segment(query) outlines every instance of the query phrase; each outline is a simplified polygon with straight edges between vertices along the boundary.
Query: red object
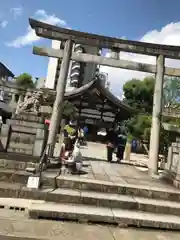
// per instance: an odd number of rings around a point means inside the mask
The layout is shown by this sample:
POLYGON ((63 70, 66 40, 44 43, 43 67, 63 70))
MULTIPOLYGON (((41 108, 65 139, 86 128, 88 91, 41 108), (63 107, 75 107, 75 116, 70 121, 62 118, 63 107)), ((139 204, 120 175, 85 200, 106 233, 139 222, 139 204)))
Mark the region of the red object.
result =
POLYGON ((50 129, 50 122, 51 124, 50 120, 46 119, 45 120, 45 125, 46 123, 49 127, 47 128, 50 129))
POLYGON ((51 125, 50 124, 50 120, 46 119, 45 120, 45 124, 51 125))

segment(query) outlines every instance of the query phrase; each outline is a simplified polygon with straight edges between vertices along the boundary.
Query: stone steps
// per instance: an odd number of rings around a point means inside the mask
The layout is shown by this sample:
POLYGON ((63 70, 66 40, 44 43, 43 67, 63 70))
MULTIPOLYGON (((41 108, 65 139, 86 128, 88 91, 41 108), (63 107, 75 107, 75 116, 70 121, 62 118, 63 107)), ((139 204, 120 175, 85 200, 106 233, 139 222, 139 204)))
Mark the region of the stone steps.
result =
POLYGON ((139 211, 148 213, 167 214, 173 215, 180 216, 180 202, 175 202, 159 200, 129 196, 117 194, 100 193, 94 192, 80 191, 69 189, 51 189, 35 190, 33 191, 24 187, 24 185, 5 183, 1 182, 0 187, 0 198, 9 198, 11 197, 25 199, 40 200, 53 203, 81 204, 85 206, 108 207, 114 209, 124 209, 128 210, 139 211))
MULTIPOLYGON (((160 200, 165 200, 179 202, 180 200, 180 190, 179 190, 168 185, 164 188, 156 187, 151 187, 146 185, 142 185, 123 183, 115 183, 106 181, 102 181, 90 179, 81 178, 77 176, 59 176, 57 170, 57 173, 54 172, 52 177, 52 173, 43 173, 43 177, 42 181, 43 183, 43 187, 47 188, 56 189, 56 188, 61 189, 85 191, 86 192, 100 193, 105 194, 103 193, 116 194, 125 195, 135 197, 148 198, 160 200)), ((23 170, 18 170, 16 171, 12 169, 7 169, 5 170, 0 168, 0 182, 3 181, 26 184, 29 176, 33 175, 23 170)), ((32 168, 32 163, 27 165, 32 168)), ((22 169, 25 168, 23 164, 22 169)))
POLYGON ((26 198, 43 200, 47 202, 59 203, 80 204, 90 206, 103 207, 107 207, 115 209, 124 209, 138 211, 153 213, 168 214, 177 215, 175 216, 180 216, 180 202, 175 202, 160 200, 128 196, 127 195, 113 194, 101 193, 84 191, 80 191, 69 189, 47 189, 43 191, 32 191, 26 188, 22 188, 18 196, 26 200, 26 198))
POLYGON ((26 185, 28 177, 33 174, 22 171, 15 171, 10 169, 6 170, 0 169, 0 209, 10 207, 16 209, 25 209, 31 218, 41 218, 57 220, 72 220, 92 222, 96 223, 117 224, 125 226, 152 227, 156 228, 175 229, 180 230, 180 191, 172 187, 168 186, 164 188, 151 187, 146 185, 143 186, 124 183, 119 183, 89 179, 84 176, 60 176, 55 172, 43 172, 43 188, 36 190, 27 189, 26 185))
POLYGON ((107 181, 102 181, 77 177, 69 176, 60 176, 53 178, 47 174, 46 174, 43 181, 46 186, 54 188, 63 188, 81 190, 98 192, 105 193, 117 194, 132 196, 137 196, 147 198, 166 200, 173 201, 180 201, 180 190, 177 189, 169 185, 166 185, 168 186, 163 188, 161 187, 151 187, 147 185, 142 185, 123 183, 119 183, 107 181))
POLYGON ((34 219, 45 218, 43 219, 60 220, 77 220, 81 222, 105 223, 112 224, 117 224, 122 227, 134 226, 139 227, 149 227, 165 229, 173 229, 180 230, 180 217, 175 216, 173 215, 148 213, 129 210, 116 209, 96 207, 88 206, 84 205, 68 204, 61 204, 49 203, 43 202, 45 203, 34 203, 30 206, 29 211, 29 216, 34 219))
POLYGON ((0 197, 0 202, 1 210, 2 208, 10 211, 12 210, 21 212, 31 218, 36 219, 42 219, 61 221, 68 220, 72 220, 81 222, 96 223, 105 223, 118 225, 122 227, 136 226, 137 227, 148 227, 154 228, 180 230, 180 217, 172 215, 164 214, 150 213, 139 211, 106 207, 89 206, 81 204, 64 204, 52 203, 44 201, 36 200, 32 200, 9 198, 5 199, 0 197))

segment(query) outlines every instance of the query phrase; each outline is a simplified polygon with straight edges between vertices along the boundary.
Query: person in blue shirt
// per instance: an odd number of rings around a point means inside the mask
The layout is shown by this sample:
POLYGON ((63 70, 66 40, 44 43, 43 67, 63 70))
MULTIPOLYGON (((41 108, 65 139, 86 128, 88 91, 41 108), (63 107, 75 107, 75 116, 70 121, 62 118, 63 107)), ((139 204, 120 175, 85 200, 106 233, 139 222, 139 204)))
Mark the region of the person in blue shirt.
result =
POLYGON ((134 139, 132 142, 132 152, 136 152, 137 148, 137 141, 134 139))
POLYGON ((89 130, 87 126, 84 126, 83 130, 84 132, 84 141, 86 141, 86 138, 89 130))

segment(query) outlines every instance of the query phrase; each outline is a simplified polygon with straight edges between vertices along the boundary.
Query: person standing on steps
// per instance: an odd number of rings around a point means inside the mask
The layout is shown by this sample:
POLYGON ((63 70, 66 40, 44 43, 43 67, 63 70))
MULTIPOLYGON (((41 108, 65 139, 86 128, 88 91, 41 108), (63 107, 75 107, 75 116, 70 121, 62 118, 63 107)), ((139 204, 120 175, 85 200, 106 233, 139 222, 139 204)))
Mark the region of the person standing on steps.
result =
POLYGON ((80 126, 78 129, 78 141, 80 144, 81 146, 84 142, 84 131, 80 126))
POLYGON ((111 129, 107 130, 107 133, 105 139, 106 137, 106 141, 107 145, 106 144, 107 152, 107 158, 108 162, 112 162, 113 153, 116 146, 117 138, 117 136, 114 130, 113 129, 112 127, 111 129))
POLYGON ((117 160, 120 164, 121 160, 123 160, 125 148, 126 144, 127 138, 125 134, 119 132, 119 134, 117 136, 117 155, 116 153, 117 160))
POLYGON ((89 131, 87 126, 85 125, 83 129, 84 131, 84 142, 86 142, 87 138, 88 131, 89 131))

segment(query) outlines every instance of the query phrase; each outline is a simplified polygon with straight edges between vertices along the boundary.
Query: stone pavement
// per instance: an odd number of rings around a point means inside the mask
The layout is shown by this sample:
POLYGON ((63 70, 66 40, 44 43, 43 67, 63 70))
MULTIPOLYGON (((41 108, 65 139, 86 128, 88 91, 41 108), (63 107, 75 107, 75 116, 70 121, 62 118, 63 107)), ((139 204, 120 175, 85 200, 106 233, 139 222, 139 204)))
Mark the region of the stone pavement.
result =
POLYGON ((147 167, 148 163, 148 156, 143 154, 137 154, 131 153, 130 161, 123 160, 121 165, 116 163, 116 156, 117 155, 113 154, 113 163, 108 163, 107 160, 106 145, 101 143, 92 142, 88 142, 86 146, 81 146, 81 152, 84 157, 89 160, 90 167, 87 174, 80 177, 85 178, 92 179, 108 181, 112 182, 144 185, 161 187, 165 187, 165 184, 162 184, 162 181, 158 180, 153 180, 148 175, 148 171, 147 167))
MULTIPOLYGON (((88 157, 95 160, 107 160, 106 145, 101 143, 95 142, 89 142, 88 141, 87 146, 82 146, 81 149, 82 154, 84 157, 88 157)), ((130 160, 132 162, 134 162, 146 165, 148 161, 148 156, 143 154, 139 154, 131 153, 130 160)), ((116 157, 114 153, 113 156, 113 160, 116 161, 116 157)))
POLYGON ((53 240, 90 240, 97 240, 101 239, 106 240, 143 240, 179 240, 180 236, 179 232, 147 230, 143 229, 120 228, 109 226, 96 225, 80 224, 72 222, 63 222, 40 220, 35 220, 29 219, 19 212, 14 213, 12 212, 0 209, 0 239, 5 240, 14 240, 21 239, 26 240, 30 239, 53 240), (3 238, 4 235, 9 236, 9 238, 3 238), (14 235, 17 238, 13 238, 14 235), (28 237, 27 239, 24 237, 28 237))
MULTIPOLYGON (((68 175, 68 176, 73 179, 89 179, 101 181, 107 181, 116 184, 121 184, 126 185, 131 184, 140 186, 157 187, 161 188, 177 190, 178 191, 174 186, 172 186, 161 180, 156 179, 152 179, 148 174, 148 169, 143 167, 140 167, 130 166, 126 164, 110 163, 106 161, 85 161, 85 164, 89 165, 88 167, 84 167, 84 169, 87 173, 88 174, 78 175, 80 176, 74 175, 76 176, 68 175)), ((55 177, 57 173, 56 170, 53 174, 52 170, 48 170, 46 174, 50 176, 50 175, 55 177)))
MULTIPOLYGON (((105 160, 105 161, 107 160, 106 145, 101 143, 95 142, 89 142, 88 141, 87 146, 81 146, 81 152, 84 157, 89 158, 91 159, 100 161, 105 160)), ((124 163, 137 164, 144 166, 147 166, 148 158, 148 156, 143 154, 137 154, 131 153, 130 159, 130 163, 129 161, 123 161, 124 163)), ((59 145, 57 142, 55 149, 55 156, 59 156, 59 145)), ((116 157, 114 153, 113 156, 113 161, 116 161, 116 157)))
MULTIPOLYGON (((148 162, 148 156, 141 154, 131 154, 131 158, 130 161, 122 161, 122 164, 116 163, 116 157, 114 153, 113 158, 114 163, 108 163, 106 159, 106 148, 105 144, 98 143, 94 142, 88 142, 86 146, 81 146, 81 152, 83 156, 86 160, 85 159, 84 163, 90 166, 83 169, 88 173, 83 175, 77 176, 73 176, 67 175, 73 179, 90 179, 100 181, 107 181, 114 184, 120 184, 127 185, 131 184, 140 186, 153 187, 172 190, 174 191, 179 190, 174 187, 166 183, 161 180, 156 179, 152 179, 148 174, 147 164, 148 162), (130 165, 126 164, 130 162, 130 165)), ((58 175, 59 170, 52 171, 51 169, 46 172, 47 175, 54 177, 58 175)))

